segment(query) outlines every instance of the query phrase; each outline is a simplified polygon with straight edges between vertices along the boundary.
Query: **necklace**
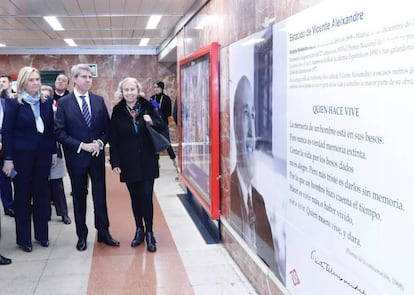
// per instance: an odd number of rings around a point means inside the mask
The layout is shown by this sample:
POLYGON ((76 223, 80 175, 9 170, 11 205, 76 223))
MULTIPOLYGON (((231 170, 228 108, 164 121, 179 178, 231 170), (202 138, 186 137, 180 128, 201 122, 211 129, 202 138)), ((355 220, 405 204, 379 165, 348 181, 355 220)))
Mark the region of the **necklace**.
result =
POLYGON ((127 105, 127 109, 131 117, 134 128, 135 133, 138 133, 139 119, 138 117, 140 112, 141 107, 140 103, 136 103, 138 104, 135 104, 133 108, 132 108, 127 105))

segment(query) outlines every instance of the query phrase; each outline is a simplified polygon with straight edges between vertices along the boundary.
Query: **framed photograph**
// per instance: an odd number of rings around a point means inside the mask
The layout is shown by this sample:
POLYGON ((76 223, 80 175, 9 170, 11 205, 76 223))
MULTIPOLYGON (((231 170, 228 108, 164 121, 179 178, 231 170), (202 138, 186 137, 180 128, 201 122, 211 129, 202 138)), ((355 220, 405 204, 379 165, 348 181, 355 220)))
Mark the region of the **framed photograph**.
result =
POLYGON ((98 77, 98 75, 97 64, 88 64, 88 65, 90 68, 92 72, 92 77, 98 77))
POLYGON ((218 43, 214 42, 191 55, 179 61, 179 92, 178 117, 181 128, 179 143, 181 172, 181 177, 188 188, 200 202, 213 219, 218 219, 220 214, 219 181, 219 94, 218 43))

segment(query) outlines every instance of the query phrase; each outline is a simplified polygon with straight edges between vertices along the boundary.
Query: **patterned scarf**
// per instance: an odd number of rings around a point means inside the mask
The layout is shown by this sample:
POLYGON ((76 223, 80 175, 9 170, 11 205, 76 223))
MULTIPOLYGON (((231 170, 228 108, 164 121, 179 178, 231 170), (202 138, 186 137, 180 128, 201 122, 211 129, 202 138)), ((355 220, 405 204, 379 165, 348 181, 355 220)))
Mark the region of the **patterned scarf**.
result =
POLYGON ((36 125, 37 130, 41 133, 43 133, 44 129, 44 125, 42 120, 40 116, 40 94, 41 93, 37 92, 34 97, 30 96, 26 91, 23 91, 22 96, 23 101, 31 105, 34 116, 35 117, 36 125))

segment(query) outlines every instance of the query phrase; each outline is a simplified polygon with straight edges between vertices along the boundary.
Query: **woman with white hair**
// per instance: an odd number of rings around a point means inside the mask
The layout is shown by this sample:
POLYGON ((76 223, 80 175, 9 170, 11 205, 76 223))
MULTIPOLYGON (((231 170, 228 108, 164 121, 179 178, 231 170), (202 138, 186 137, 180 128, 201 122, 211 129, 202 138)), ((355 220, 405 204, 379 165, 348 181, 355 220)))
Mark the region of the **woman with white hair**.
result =
POLYGON ((156 252, 156 243, 153 232, 153 202, 152 197, 153 193, 154 179, 159 177, 158 155, 154 151, 154 147, 146 126, 148 124, 159 132, 163 131, 166 127, 162 119, 154 107, 150 102, 140 95, 141 86, 135 78, 128 77, 120 82, 116 94, 116 98, 120 101, 114 107, 110 123, 110 134, 109 138, 110 146, 110 161, 113 171, 120 175, 120 181, 125 182, 130 194, 132 208, 136 226, 136 231, 133 239, 131 243, 131 247, 135 247, 142 243, 145 237, 147 245, 147 250, 151 252, 156 252))

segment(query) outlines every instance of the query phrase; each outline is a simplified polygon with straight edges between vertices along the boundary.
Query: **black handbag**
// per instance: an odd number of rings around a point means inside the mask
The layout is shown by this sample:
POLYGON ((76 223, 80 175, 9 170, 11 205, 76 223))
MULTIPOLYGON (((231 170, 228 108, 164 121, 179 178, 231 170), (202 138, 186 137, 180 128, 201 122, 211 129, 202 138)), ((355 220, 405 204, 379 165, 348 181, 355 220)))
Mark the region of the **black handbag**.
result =
POLYGON ((152 141, 155 153, 157 154, 166 149, 170 146, 170 142, 166 137, 150 126, 150 124, 146 124, 146 127, 150 136, 151 140, 152 141))

